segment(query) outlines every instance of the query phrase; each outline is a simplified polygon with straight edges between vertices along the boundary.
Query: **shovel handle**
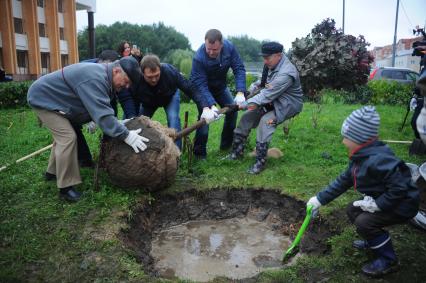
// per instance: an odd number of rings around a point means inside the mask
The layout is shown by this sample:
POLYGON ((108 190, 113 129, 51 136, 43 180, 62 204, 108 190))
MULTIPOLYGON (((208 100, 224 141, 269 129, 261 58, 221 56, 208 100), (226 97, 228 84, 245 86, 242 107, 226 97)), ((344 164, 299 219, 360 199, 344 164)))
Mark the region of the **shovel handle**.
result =
MULTIPOLYGON (((181 138, 186 136, 193 132, 194 130, 198 129, 207 124, 204 118, 203 118, 198 121, 184 129, 178 132, 174 135, 172 137, 174 140, 181 139, 181 138)), ((236 111, 236 109, 229 107, 223 107, 217 112, 220 114, 225 114, 230 113, 236 111)))
POLYGON ((304 233, 310 222, 312 215, 313 205, 308 205, 306 211, 306 215, 301 227, 298 232, 295 238, 295 239, 284 255, 282 260, 285 261, 289 258, 295 254, 296 249, 298 246, 304 233))

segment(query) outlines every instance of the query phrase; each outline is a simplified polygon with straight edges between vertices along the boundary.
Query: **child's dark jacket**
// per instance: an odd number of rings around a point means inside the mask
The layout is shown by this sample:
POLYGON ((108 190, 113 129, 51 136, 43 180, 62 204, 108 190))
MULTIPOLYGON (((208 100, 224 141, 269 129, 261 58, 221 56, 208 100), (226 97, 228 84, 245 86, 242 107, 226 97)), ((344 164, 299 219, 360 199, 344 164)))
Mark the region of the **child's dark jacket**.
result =
POLYGON ((351 155, 348 168, 327 187, 316 195, 321 204, 324 205, 331 201, 343 193, 351 187, 363 194, 373 197, 381 211, 392 211, 397 214, 409 218, 414 217, 418 211, 419 205, 419 191, 411 179, 411 174, 407 165, 395 156, 391 149, 381 141, 373 141, 363 145, 351 155))

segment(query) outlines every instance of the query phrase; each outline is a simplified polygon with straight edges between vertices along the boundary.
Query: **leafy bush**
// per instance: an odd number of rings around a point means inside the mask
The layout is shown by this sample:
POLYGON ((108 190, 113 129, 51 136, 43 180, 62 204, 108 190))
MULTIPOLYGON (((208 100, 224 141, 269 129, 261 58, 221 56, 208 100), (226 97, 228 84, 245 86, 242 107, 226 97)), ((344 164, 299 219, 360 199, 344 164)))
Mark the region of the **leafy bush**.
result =
POLYGON ((292 48, 289 53, 290 60, 293 62, 299 71, 303 88, 306 95, 311 96, 319 95, 322 88, 342 89, 353 91, 359 86, 367 82, 369 71, 369 64, 373 61, 373 57, 369 53, 366 48, 369 45, 361 34, 358 38, 351 35, 346 35, 340 30, 336 29, 334 20, 330 19, 326 19, 312 29, 311 33, 304 38, 296 39, 292 44, 292 48))
POLYGON ((0 83, 0 108, 7 108, 21 106, 27 106, 27 93, 29 88, 33 81, 25 81, 23 82, 8 82, 0 83))
POLYGON ((398 83, 394 81, 382 80, 369 81, 367 85, 358 86, 355 90, 351 91, 331 89, 324 89, 319 93, 319 97, 322 97, 322 102, 326 101, 334 103, 357 104, 392 105, 407 105, 412 95, 412 86, 398 83))
POLYGON ((373 80, 368 83, 368 88, 372 90, 373 95, 371 99, 371 103, 376 104, 401 105, 406 105, 410 99, 412 95, 413 89, 412 85, 401 84, 397 82, 393 81, 383 80, 373 80))
POLYGON ((166 56, 164 57, 163 62, 168 63, 176 67, 181 72, 185 75, 186 78, 189 78, 192 66, 192 60, 194 53, 192 50, 186 49, 176 49, 169 52, 168 52, 166 56))

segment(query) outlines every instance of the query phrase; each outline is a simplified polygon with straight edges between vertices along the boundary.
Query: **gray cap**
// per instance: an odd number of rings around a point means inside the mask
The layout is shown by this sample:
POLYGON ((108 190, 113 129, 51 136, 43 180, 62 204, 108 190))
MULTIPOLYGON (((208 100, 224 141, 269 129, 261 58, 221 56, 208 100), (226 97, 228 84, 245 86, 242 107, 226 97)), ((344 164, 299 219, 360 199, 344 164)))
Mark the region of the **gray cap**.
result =
POLYGON ((135 86, 139 84, 142 75, 138 61, 133 57, 131 56, 125 56, 127 57, 122 57, 119 61, 120 65, 131 81, 133 86, 135 86))
POLYGON ((267 42, 263 44, 261 48, 261 53, 259 53, 260 56, 264 56, 264 57, 272 55, 272 54, 281 53, 283 52, 283 45, 277 42, 267 42))
POLYGON ((373 138, 377 137, 380 123, 380 118, 374 106, 365 106, 352 112, 344 121, 342 126, 341 131, 342 136, 350 140, 359 144, 363 144, 373 138))

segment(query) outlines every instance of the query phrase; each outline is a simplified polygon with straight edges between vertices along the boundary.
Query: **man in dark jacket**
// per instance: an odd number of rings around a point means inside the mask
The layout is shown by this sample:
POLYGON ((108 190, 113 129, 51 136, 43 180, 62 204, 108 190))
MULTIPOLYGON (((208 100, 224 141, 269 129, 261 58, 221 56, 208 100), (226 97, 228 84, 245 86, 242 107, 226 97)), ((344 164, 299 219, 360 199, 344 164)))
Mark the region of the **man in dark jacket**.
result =
MULTIPOLYGON (((226 76, 230 67, 234 72, 237 95, 235 99, 240 102, 244 101, 244 93, 246 89, 246 78, 244 65, 237 51, 230 41, 223 40, 221 32, 215 29, 210 29, 205 36, 205 43, 199 48, 194 56, 192 63, 192 69, 190 79, 201 95, 207 102, 207 107, 202 108, 198 106, 199 117, 204 118, 205 115, 210 115, 210 111, 218 112, 216 104, 222 107, 228 104, 232 104, 235 101, 226 84, 226 76)), ((232 144, 233 131, 236 127, 237 113, 233 112, 226 115, 221 137, 221 141, 220 148, 224 150, 230 148, 232 144)), ((207 153, 206 146, 208 139, 208 125, 197 130, 194 145, 194 153, 196 157, 204 159, 207 153)))
MULTIPOLYGON (((172 65, 164 63, 160 63, 160 59, 155 55, 151 54, 144 56, 140 64, 143 75, 143 78, 137 87, 132 90, 133 94, 133 99, 136 105, 131 105, 134 103, 129 103, 123 108, 126 116, 129 118, 141 115, 147 116, 151 118, 159 107, 163 107, 167 116, 168 127, 173 128, 177 131, 181 131, 181 124, 179 115, 180 111, 180 96, 179 89, 195 101, 198 107, 202 108, 207 105, 204 100, 195 92, 190 82, 172 65)), ((176 144, 181 150, 181 140, 176 140, 176 144)))
POLYGON ((137 152, 147 149, 147 139, 139 135, 142 129, 134 130, 129 130, 125 127, 124 122, 119 122, 116 118, 110 102, 115 93, 124 87, 128 87, 133 83, 137 84, 141 77, 140 69, 137 61, 130 56, 108 64, 97 64, 85 63, 73 64, 41 77, 32 84, 28 91, 27 99, 29 104, 38 117, 49 130, 53 137, 53 145, 47 170, 45 174, 46 180, 56 180, 59 191, 59 197, 69 201, 77 201, 82 195, 73 187, 81 182, 77 156, 77 139, 76 134, 71 124, 83 124, 93 120, 107 136, 120 138, 137 152))
POLYGON ((362 200, 351 202, 347 208, 347 213, 350 220, 356 227, 358 234, 364 239, 353 241, 353 247, 360 249, 371 249, 377 257, 374 261, 363 266, 362 271, 366 274, 373 277, 379 277, 385 274, 396 270, 398 266, 398 261, 392 245, 389 233, 382 228, 388 226, 406 222, 416 215, 419 205, 419 190, 412 182, 410 169, 404 162, 397 158, 388 146, 377 140, 380 117, 373 106, 366 106, 353 112, 344 122, 342 126, 343 144, 348 148, 350 161, 347 169, 331 184, 309 200, 307 205, 313 205, 313 214, 316 214, 320 206, 328 203, 352 187, 365 196, 362 200))

